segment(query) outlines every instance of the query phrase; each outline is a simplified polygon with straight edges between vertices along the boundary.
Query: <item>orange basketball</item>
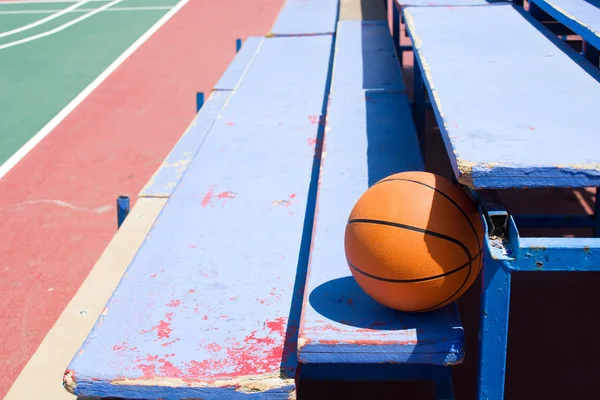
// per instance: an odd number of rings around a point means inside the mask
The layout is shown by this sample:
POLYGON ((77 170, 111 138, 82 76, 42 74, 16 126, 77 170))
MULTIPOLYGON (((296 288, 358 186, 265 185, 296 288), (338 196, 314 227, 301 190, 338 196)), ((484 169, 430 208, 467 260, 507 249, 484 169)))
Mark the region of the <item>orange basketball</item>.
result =
POLYGON ((357 282, 373 299, 386 306, 403 311, 420 312, 429 311, 445 306, 458 298, 472 285, 481 268, 484 230, 476 204, 459 186, 444 178, 430 173, 420 172, 405 172, 386 177, 372 186, 359 198, 350 215, 345 232, 345 252, 350 269, 357 282))

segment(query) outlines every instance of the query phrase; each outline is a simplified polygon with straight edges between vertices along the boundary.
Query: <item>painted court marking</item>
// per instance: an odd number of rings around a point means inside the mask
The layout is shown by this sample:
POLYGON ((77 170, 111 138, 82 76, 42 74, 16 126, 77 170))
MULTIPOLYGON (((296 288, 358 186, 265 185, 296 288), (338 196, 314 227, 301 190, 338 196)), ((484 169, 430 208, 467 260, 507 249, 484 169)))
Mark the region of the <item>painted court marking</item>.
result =
POLYGON ((8 48, 35 40, 52 35, 61 31, 86 19, 106 9, 123 1, 124 0, 113 0, 113 1, 98 8, 93 11, 83 15, 53 29, 26 38, 0 45, 0 50, 8 48))
MULTIPOLYGON (((172 6, 149 6, 145 7, 114 7, 107 9, 103 10, 103 12, 128 11, 157 11, 168 10, 172 8, 172 6)), ((55 10, 47 9, 49 10, 14 10, 0 11, 0 15, 11 15, 34 14, 50 14, 55 13, 60 10, 53 9, 55 10)), ((68 12, 71 13, 78 13, 87 12, 95 10, 90 8, 79 8, 68 12)), ((3 32, 0 37, 4 36, 3 32)))
POLYGON ((6 32, 0 33, 0 37, 4 37, 33 28, 67 13, 72 10, 82 5, 86 4, 90 0, 83 0, 70 6, 61 11, 59 10, 55 13, 47 17, 34 22, 6 32))
POLYGON ((187 4, 189 0, 181 0, 128 48, 105 70, 42 128, 18 150, 3 164, 0 167, 0 179, 4 176, 58 125, 109 76, 132 54, 182 8, 187 4))

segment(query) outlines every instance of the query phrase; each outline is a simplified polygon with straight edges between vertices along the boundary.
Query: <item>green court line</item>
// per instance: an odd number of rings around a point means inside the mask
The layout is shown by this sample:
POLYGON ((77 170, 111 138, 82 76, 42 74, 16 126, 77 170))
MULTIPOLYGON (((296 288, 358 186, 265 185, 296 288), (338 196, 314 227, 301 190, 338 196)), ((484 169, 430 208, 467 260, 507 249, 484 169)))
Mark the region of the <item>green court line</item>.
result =
MULTIPOLYGON (((30 42, 0 50, 0 108, 2 116, 0 120, 0 165, 4 162, 30 139, 146 31, 165 14, 167 10, 137 12, 131 11, 99 13, 56 34, 30 42)), ((15 40, 16 35, 9 38, 15 40)), ((78 134, 85 135, 85 131, 78 134)))

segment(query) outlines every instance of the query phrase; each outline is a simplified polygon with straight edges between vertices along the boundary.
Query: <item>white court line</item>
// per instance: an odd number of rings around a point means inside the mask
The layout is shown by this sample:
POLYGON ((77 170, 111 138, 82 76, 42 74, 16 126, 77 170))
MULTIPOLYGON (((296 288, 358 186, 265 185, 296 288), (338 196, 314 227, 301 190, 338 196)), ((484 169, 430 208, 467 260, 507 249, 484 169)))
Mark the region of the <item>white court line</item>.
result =
POLYGON ((111 6, 119 3, 124 0, 114 0, 109 3, 102 6, 90 12, 57 27, 39 34, 31 36, 18 40, 0 45, 0 50, 18 45, 39 39, 59 32, 96 14, 111 6))
POLYGON ((168 12, 140 37, 128 48, 104 71, 53 118, 39 131, 4 163, 0 167, 0 179, 4 176, 40 142, 81 103, 113 72, 132 54, 185 5, 190 0, 181 0, 168 12))
MULTIPOLYGON (((81 0, 14 0, 6 1, 0 0, 0 6, 2 5, 19 4, 25 4, 46 3, 74 3, 79 1, 81 0)), ((88 0, 91 2, 105 2, 110 0, 88 0)))
POLYGON ((47 17, 34 22, 9 31, 4 32, 0 33, 0 37, 4 37, 33 28, 67 13, 72 10, 88 2, 88 0, 83 0, 66 8, 47 17))
MULTIPOLYGON (((150 6, 146 7, 114 7, 104 10, 104 12, 123 11, 147 11, 164 10, 168 10, 172 8, 172 6, 150 6)), ((0 15, 10 15, 33 14, 50 14, 54 13, 60 10, 11 10, 7 11, 0 11, 0 15)), ((70 13, 79 13, 91 11, 96 9, 84 8, 78 8, 78 9, 70 11, 70 13)))

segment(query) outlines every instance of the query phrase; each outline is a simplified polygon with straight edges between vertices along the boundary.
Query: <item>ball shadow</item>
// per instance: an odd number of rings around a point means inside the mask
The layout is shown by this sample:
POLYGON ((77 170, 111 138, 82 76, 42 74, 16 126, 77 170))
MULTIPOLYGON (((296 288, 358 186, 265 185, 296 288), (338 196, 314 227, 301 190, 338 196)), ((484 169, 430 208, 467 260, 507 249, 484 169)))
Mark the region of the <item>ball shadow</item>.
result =
POLYGON ((435 320, 434 314, 448 312, 444 309, 436 310, 431 312, 415 314, 398 311, 384 306, 377 302, 364 292, 351 275, 325 282, 314 289, 309 296, 309 301, 314 310, 326 318, 339 323, 360 328, 379 330, 403 330, 415 328, 428 319, 435 320))

